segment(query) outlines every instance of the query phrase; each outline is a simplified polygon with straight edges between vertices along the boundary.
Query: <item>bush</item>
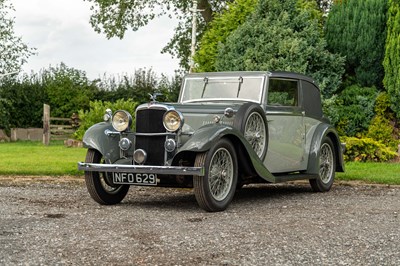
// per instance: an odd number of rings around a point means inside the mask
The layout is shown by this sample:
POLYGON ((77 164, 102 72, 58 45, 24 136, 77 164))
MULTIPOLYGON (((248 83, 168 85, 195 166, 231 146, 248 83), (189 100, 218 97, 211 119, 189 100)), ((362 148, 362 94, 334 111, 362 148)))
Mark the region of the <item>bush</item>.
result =
POLYGON ((344 156, 345 161, 350 161, 373 162, 385 162, 394 159, 397 155, 397 153, 393 151, 380 142, 369 138, 345 137, 341 139, 346 143, 346 150, 344 156))
POLYGON ((107 108, 111 109, 113 111, 120 110, 124 110, 128 111, 132 116, 134 120, 135 110, 138 103, 131 100, 124 100, 120 99, 115 102, 110 102, 96 101, 90 102, 90 106, 89 111, 79 110, 79 116, 81 123, 77 131, 75 132, 74 137, 79 140, 82 140, 84 134, 88 128, 95 124, 103 121, 103 116, 107 108))
POLYGON ((376 99, 378 92, 375 87, 361 87, 357 85, 353 85, 346 88, 338 95, 324 101, 324 112, 331 120, 331 121, 336 127, 340 135, 349 136, 353 137, 367 131, 374 114, 375 99, 376 99))
POLYGON ((399 129, 395 127, 396 122, 394 113, 390 109, 390 100, 388 94, 385 92, 380 93, 376 99, 375 110, 376 115, 372 120, 367 132, 366 136, 375 140, 379 141, 389 147, 394 151, 398 150, 399 138, 399 129))

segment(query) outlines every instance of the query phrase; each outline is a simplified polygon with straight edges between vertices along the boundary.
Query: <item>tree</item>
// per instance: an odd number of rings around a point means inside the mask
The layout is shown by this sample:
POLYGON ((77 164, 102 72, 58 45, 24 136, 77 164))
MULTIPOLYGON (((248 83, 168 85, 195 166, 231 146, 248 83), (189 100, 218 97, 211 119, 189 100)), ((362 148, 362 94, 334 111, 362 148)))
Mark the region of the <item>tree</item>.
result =
MULTIPOLYGON (((7 109, 8 117, 4 118, 5 122, 0 124, 0 128, 6 128, 6 129, 15 127, 19 128, 38 127, 42 127, 43 105, 47 100, 47 97, 42 84, 38 75, 29 76, 25 74, 22 76, 17 77, 19 78, 9 77, 4 79, 0 87, 0 98, 4 99, 3 104, 7 109)), ((0 104, 0 111, 1 109, 1 102, 0 104)))
MULTIPOLYGON (((135 31, 148 24, 151 20, 164 15, 174 16, 178 19, 179 23, 175 30, 175 34, 170 41, 161 52, 168 52, 179 58, 181 67, 188 68, 188 60, 190 53, 191 25, 191 14, 192 0, 143 0, 139 1, 117 0, 84 0, 91 3, 91 8, 92 12, 90 23, 97 33, 104 33, 108 38, 117 37, 123 39, 125 32, 129 29, 135 31)), ((198 35, 200 37, 206 25, 212 21, 215 15, 225 8, 227 3, 234 1, 232 0, 198 0, 198 8, 201 14, 198 30, 198 35)))
POLYGON ((331 97, 336 91, 341 81, 343 69, 344 58, 326 51, 326 41, 322 38, 318 21, 310 19, 310 12, 296 7, 296 0, 260 0, 252 16, 243 24, 230 34, 225 44, 220 45, 216 61, 216 70, 220 71, 229 70, 271 70, 292 71, 306 74, 312 76, 319 84, 325 98, 331 97))
POLYGON ((33 54, 33 50, 29 48, 24 42, 23 44, 21 37, 15 36, 14 27, 14 18, 10 18, 9 12, 14 10, 12 4, 8 4, 6 0, 0 0, 0 75, 3 74, 19 71, 28 58, 33 54))
POLYGON ((77 113, 81 109, 88 109, 90 100, 93 99, 97 89, 88 79, 85 72, 72 68, 67 67, 63 62, 58 67, 50 67, 49 69, 43 70, 42 77, 42 83, 44 84, 44 88, 48 98, 48 103, 52 109, 52 116, 57 117, 64 117, 69 118, 73 113, 77 113))
POLYGON ((396 113, 397 117, 400 118, 400 104, 399 106, 400 98, 400 37, 400 4, 398 0, 389 0, 389 6, 387 26, 387 34, 384 60, 383 64, 385 72, 383 83, 391 99, 392 106, 391 107, 396 113))
POLYGON ((383 69, 382 63, 384 55, 384 49, 386 34, 386 24, 387 0, 366 0, 362 1, 356 0, 345 0, 343 1, 336 1, 333 5, 328 17, 326 27, 326 38, 329 50, 335 53, 339 53, 346 57, 346 74, 351 77, 355 77, 357 83, 365 87, 375 86, 382 89, 383 69))
POLYGON ((215 59, 218 52, 218 45, 225 43, 227 37, 240 25, 245 22, 247 18, 253 11, 257 3, 257 0, 238 0, 228 5, 229 6, 226 11, 216 15, 213 21, 209 25, 199 43, 199 48, 195 55, 196 71, 201 72, 210 72, 215 71, 215 59))

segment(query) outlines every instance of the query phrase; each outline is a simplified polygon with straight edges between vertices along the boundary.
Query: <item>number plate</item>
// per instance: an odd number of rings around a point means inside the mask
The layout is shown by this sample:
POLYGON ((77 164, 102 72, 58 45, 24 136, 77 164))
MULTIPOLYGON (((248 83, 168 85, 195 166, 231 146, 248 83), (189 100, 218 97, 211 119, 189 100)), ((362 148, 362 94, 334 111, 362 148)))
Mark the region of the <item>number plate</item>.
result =
POLYGON ((116 184, 121 184, 140 185, 157 185, 157 176, 156 174, 136 173, 113 173, 113 183, 116 184))

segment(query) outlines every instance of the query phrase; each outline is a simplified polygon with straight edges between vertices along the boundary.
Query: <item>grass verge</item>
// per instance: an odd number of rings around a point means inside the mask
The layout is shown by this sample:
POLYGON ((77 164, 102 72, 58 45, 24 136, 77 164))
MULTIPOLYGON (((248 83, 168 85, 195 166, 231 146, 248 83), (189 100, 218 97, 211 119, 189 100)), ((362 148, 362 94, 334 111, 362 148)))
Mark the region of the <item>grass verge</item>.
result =
POLYGON ((382 163, 360 162, 348 162, 345 166, 345 173, 337 173, 336 176, 338 180, 353 181, 362 181, 372 183, 387 184, 396 185, 400 185, 400 163, 382 163))
MULTIPOLYGON (((52 142, 48 147, 39 142, 22 142, 0 143, 0 175, 31 175, 35 176, 46 175, 51 176, 74 175, 83 175, 83 172, 77 170, 77 162, 85 160, 86 149, 80 148, 67 148, 60 142, 52 142)), ((360 181, 372 183, 400 185, 400 163, 372 163, 350 162, 346 164, 346 173, 336 173, 337 180, 352 181, 360 181)))
POLYGON ((53 176, 70 175, 80 175, 83 173, 77 170, 77 162, 85 160, 86 149, 80 148, 66 148, 61 141, 56 142, 52 142, 48 147, 39 142, 30 142, 26 141, 22 142, 0 143, 0 175, 49 175, 53 176))

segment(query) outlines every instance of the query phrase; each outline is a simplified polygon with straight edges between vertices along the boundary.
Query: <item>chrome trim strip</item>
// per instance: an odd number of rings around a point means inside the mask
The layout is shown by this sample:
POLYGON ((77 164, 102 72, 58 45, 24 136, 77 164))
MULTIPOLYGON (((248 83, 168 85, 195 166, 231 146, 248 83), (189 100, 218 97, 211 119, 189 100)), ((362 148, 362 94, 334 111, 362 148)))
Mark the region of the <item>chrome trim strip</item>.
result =
POLYGON ((225 101, 228 102, 252 102, 260 104, 260 101, 252 100, 254 99, 236 98, 198 98, 200 99, 196 99, 183 101, 180 103, 194 103, 211 102, 225 101))
POLYGON ((135 136, 174 136, 177 134, 174 132, 167 132, 163 133, 134 133, 135 136))
POLYGON ((97 172, 114 172, 137 173, 159 174, 162 175, 190 175, 205 176, 204 171, 205 173, 204 167, 190 167, 168 166, 159 166, 137 165, 132 165, 110 164, 102 164, 88 163, 78 162, 78 170, 97 172))

